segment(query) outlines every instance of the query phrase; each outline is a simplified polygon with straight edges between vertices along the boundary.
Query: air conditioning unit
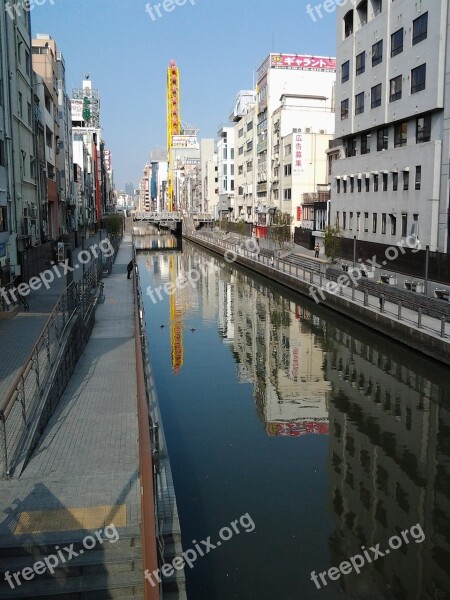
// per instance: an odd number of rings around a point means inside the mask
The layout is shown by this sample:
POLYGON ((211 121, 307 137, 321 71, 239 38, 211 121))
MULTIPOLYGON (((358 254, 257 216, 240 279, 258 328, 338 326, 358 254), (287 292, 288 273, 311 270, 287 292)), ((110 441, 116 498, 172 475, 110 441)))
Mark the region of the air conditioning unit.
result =
POLYGON ((312 131, 310 127, 309 127, 305 129, 306 134, 307 133, 311 133, 311 131, 312 131))
POLYGON ((326 134, 326 131, 322 129, 320 131, 319 129, 319 134, 323 135, 326 134))

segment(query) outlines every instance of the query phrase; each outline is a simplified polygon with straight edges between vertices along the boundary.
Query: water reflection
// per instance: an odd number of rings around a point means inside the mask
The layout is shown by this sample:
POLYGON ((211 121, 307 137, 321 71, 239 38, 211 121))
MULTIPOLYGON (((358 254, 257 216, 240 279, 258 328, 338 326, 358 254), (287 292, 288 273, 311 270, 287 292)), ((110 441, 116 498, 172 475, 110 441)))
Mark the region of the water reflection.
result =
MULTIPOLYGON (((228 589, 226 581, 210 598, 307 599, 318 597, 329 598, 442 600, 450 598, 450 530, 448 519, 450 504, 450 397, 447 370, 355 324, 349 322, 251 274, 243 272, 185 242, 182 254, 146 255, 141 259, 148 267, 151 286, 188 279, 193 271, 200 273, 197 283, 179 288, 166 300, 170 323, 171 369, 179 375, 182 363, 184 332, 196 318, 204 328, 216 329, 219 344, 227 346, 235 362, 235 383, 252 387, 254 405, 267 441, 253 438, 254 448, 239 459, 243 471, 255 470, 247 500, 267 511, 279 510, 279 515, 271 514, 274 538, 284 520, 304 531, 303 550, 286 537, 284 556, 278 557, 275 544, 270 558, 276 575, 287 561, 286 554, 291 551, 305 568, 294 569, 269 593, 271 583, 264 579, 268 564, 260 564, 260 579, 250 587, 242 574, 228 589), (303 489, 303 471, 298 472, 290 493, 298 499, 298 505, 290 511, 286 501, 278 507, 276 497, 280 490, 276 471, 285 468, 286 447, 271 445, 273 498, 258 498, 258 453, 275 438, 293 438, 291 443, 307 451, 305 435, 327 445, 328 463, 322 465, 314 454, 310 458, 326 480, 329 501, 325 507, 320 501, 320 485, 309 481, 308 494, 317 494, 318 509, 333 524, 326 535, 309 527, 303 489), (310 570, 324 571, 377 544, 386 549, 388 538, 410 528, 419 522, 426 536, 424 543, 405 545, 362 569, 361 575, 347 574, 318 592, 310 580, 310 570)), ((208 375, 213 379, 222 377, 215 360, 217 348, 200 337, 189 339, 190 346, 201 358, 197 364, 214 365, 208 375)), ((189 573, 195 600, 207 598, 208 577, 220 579, 219 571, 229 569, 218 554, 211 558, 215 576, 202 573, 202 582, 189 573)), ((248 423, 237 414, 232 423, 243 440, 249 437, 248 423)), ((211 413, 200 428, 206 443, 217 426, 211 413)), ((217 493, 211 480, 199 483, 198 496, 217 493)), ((231 482, 238 494, 242 483, 238 471, 231 482)), ((192 505, 189 512, 190 522, 203 518, 192 505)), ((164 389, 170 393, 171 382, 164 382, 164 389)), ((186 394, 199 393, 200 387, 191 389, 186 394)), ((183 488, 178 502, 183 504, 183 488)))

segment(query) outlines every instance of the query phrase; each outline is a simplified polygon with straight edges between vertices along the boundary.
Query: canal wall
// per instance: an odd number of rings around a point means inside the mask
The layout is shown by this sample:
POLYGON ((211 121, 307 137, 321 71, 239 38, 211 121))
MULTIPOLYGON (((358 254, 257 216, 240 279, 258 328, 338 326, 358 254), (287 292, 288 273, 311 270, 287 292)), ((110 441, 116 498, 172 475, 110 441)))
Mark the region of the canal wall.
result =
MULTIPOLYGON (((436 334, 426 331, 404 321, 400 321, 385 314, 359 304, 341 296, 323 290, 323 299, 320 304, 361 324, 365 325, 382 334, 441 362, 450 366, 450 342, 447 338, 443 338, 436 334)), ((305 296, 313 304, 310 294, 311 283, 304 281, 247 257, 237 254, 234 262, 262 275, 269 279, 305 296)), ((214 243, 190 234, 185 233, 184 237, 190 241, 224 258, 226 250, 214 243)))

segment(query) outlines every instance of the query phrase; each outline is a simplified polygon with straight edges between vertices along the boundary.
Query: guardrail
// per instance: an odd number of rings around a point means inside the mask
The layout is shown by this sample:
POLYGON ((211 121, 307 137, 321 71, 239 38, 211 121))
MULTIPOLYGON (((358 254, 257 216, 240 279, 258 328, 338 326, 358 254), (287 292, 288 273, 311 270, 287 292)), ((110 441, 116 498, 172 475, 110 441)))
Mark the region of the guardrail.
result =
MULTIPOLYGON (((399 320, 409 321, 417 325, 419 329, 424 328, 423 319, 424 314, 434 319, 433 326, 426 326, 429 330, 436 333, 443 338, 448 337, 446 333, 446 323, 450 321, 450 307, 445 305, 441 300, 429 298, 425 299, 416 294, 405 291, 401 290, 395 290, 401 294, 409 294, 409 298, 396 297, 391 293, 392 289, 389 285, 360 279, 357 286, 350 286, 340 285, 336 294, 343 296, 347 294, 351 301, 361 303, 368 308, 370 305, 369 295, 374 297, 381 313, 387 313, 386 302, 392 302, 395 306, 395 312, 390 313, 399 320), (415 315, 414 319, 408 319, 402 309, 410 309, 415 315)), ((196 232, 191 235, 218 246, 223 249, 262 264, 274 270, 281 272, 317 288, 322 288, 330 281, 336 282, 338 276, 346 273, 333 269, 327 269, 326 274, 286 261, 266 256, 256 251, 249 251, 242 242, 237 244, 202 233, 196 232)))
MULTIPOLYGON (((158 435, 158 424, 152 421, 149 412, 148 384, 144 359, 146 352, 145 316, 141 293, 139 274, 136 264, 136 253, 133 246, 133 259, 135 260, 134 277, 135 317, 135 336, 138 403, 139 453, 141 489, 142 537, 143 559, 144 569, 151 573, 157 570, 159 565, 158 556, 158 550, 156 540, 158 539, 160 548, 164 546, 163 537, 158 525, 157 491, 157 455, 159 446, 158 435)), ((162 595, 162 587, 152 586, 149 580, 145 579, 144 590, 145 600, 158 600, 162 595)), ((161 549, 161 557, 164 551, 161 549)))
POLYGON ((75 314, 79 314, 86 323, 95 309, 101 277, 105 269, 111 269, 120 245, 121 236, 109 237, 114 250, 114 255, 107 258, 100 255, 85 266, 80 281, 70 283, 60 297, 30 354, 6 397, 0 405, 0 477, 10 478, 26 438, 31 423, 36 414, 40 399, 49 385, 53 369, 68 327, 75 314))

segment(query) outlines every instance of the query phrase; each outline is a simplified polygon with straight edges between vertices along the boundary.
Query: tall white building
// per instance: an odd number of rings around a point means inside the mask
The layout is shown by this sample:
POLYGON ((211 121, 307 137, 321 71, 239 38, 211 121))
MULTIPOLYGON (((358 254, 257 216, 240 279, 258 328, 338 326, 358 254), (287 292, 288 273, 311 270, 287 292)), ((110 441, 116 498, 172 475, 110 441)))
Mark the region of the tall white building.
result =
POLYGON ((450 15, 448 0, 363 0, 355 7, 348 4, 337 8, 337 55, 338 77, 336 89, 336 138, 341 138, 344 158, 333 162, 331 220, 340 226, 344 238, 361 240, 362 244, 371 242, 389 246, 404 240, 410 242, 417 239, 423 248, 427 245, 433 250, 449 252, 449 238, 450 72, 448 68, 450 15))
POLYGON ((232 215, 234 211, 234 192, 235 188, 234 181, 234 155, 235 151, 234 128, 230 127, 222 126, 218 132, 217 152, 218 158, 218 184, 219 206, 218 210, 220 219, 232 220, 232 215))
POLYGON ((256 95, 254 91, 241 91, 237 96, 233 113, 229 119, 234 122, 235 156, 235 192, 234 217, 235 221, 243 220, 251 223, 255 222, 256 155, 256 95))
POLYGON ((293 218, 293 226, 302 225, 302 193, 315 192, 314 183, 326 183, 326 167, 322 175, 317 173, 315 164, 321 151, 320 139, 324 144, 334 133, 334 90, 336 74, 336 62, 334 58, 284 54, 270 54, 257 71, 257 122, 256 209, 259 223, 271 222, 269 215, 278 209, 282 212, 289 212, 293 218), (281 168, 283 175, 285 166, 288 179, 280 181, 281 168), (290 137, 292 133, 300 137, 290 137))

